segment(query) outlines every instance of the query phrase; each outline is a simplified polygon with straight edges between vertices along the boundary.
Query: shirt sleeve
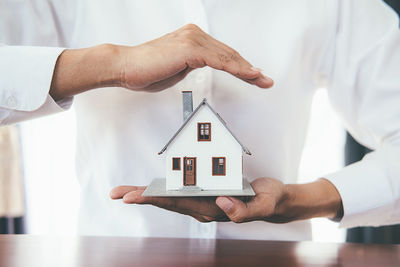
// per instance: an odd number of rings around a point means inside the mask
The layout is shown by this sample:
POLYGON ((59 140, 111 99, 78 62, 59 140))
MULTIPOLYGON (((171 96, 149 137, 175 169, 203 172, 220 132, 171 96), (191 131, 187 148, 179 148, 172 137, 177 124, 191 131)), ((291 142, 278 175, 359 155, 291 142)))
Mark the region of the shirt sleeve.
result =
POLYGON ((325 177, 333 183, 341 195, 344 211, 344 215, 340 223, 340 227, 371 226, 386 225, 400 222, 400 40, 399 21, 396 13, 380 0, 354 0, 352 1, 339 1, 338 16, 338 25, 332 59, 331 83, 328 90, 331 103, 342 119, 349 132, 362 144, 374 150, 359 161, 325 177))
POLYGON ((76 15, 78 8, 78 1, 74 0, 66 1, 38 0, 23 1, 17 0, 0 0, 0 125, 9 124, 50 114, 66 109, 72 104, 72 98, 64 99, 55 103, 48 94, 55 64, 63 49, 58 47, 70 47, 76 21, 76 15))
POLYGON ((61 101, 62 107, 54 102, 49 95, 49 91, 52 79, 54 68, 58 57, 64 49, 63 48, 47 47, 15 46, 0 46, 0 125, 9 124, 61 111, 63 108, 68 108, 72 99, 65 99, 61 101))

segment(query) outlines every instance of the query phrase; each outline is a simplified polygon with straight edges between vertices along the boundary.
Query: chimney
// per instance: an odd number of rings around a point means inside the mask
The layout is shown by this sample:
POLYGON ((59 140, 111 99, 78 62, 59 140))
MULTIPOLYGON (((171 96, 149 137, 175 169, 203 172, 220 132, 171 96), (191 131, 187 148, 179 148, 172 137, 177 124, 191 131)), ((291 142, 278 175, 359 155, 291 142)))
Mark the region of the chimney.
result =
POLYGON ((183 121, 187 121, 185 120, 192 114, 193 110, 193 106, 192 91, 182 91, 183 101, 183 121))

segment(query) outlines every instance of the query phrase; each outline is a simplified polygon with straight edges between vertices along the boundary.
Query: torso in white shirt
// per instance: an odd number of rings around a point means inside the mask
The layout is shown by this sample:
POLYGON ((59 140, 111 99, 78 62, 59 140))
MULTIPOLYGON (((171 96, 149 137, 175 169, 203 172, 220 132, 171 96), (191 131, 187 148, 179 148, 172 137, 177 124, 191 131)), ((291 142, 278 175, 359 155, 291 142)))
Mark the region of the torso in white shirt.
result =
POLYGON ((341 226, 377 225, 398 223, 400 216, 398 201, 400 195, 399 164, 400 147, 399 100, 400 75, 398 71, 400 35, 398 16, 380 0, 256 0, 252 1, 204 0, 145 0, 92 0, 68 1, 54 0, 42 1, 0 0, 0 63, 0 88, 0 124, 12 123, 60 111, 60 106, 69 106, 69 98, 57 105, 47 93, 56 60, 62 49, 47 46, 72 47, 84 47, 105 43, 136 45, 173 31, 187 23, 195 23, 208 33, 237 50, 248 60, 275 80, 274 89, 262 90, 245 83, 225 73, 206 68, 194 71, 184 80, 172 88, 157 94, 138 93, 118 88, 104 88, 77 96, 75 101, 78 129, 77 174, 82 187, 80 233, 95 235, 160 236, 277 239, 310 239, 310 229, 308 221, 279 225, 257 222, 236 225, 229 223, 201 224, 186 216, 172 213, 154 207, 128 205, 108 199, 109 191, 114 186, 123 184, 146 185, 155 177, 163 177, 165 161, 156 154, 181 124, 181 90, 193 90, 195 106, 203 97, 219 112, 238 138, 254 153, 251 157, 244 156, 244 175, 251 180, 263 175, 278 178, 287 183, 295 183, 309 115, 311 99, 317 87, 327 86, 330 101, 348 131, 361 143, 375 151, 359 162, 333 173, 324 175, 336 188, 341 195, 344 211, 341 226))

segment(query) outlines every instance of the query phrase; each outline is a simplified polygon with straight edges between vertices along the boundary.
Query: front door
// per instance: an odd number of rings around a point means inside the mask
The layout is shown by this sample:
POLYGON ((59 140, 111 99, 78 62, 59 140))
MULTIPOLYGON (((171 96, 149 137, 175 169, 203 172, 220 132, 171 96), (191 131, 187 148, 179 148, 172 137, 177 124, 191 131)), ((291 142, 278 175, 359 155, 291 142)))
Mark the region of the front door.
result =
POLYGON ((192 186, 196 185, 196 158, 194 158, 184 157, 184 181, 183 181, 185 186, 192 186))

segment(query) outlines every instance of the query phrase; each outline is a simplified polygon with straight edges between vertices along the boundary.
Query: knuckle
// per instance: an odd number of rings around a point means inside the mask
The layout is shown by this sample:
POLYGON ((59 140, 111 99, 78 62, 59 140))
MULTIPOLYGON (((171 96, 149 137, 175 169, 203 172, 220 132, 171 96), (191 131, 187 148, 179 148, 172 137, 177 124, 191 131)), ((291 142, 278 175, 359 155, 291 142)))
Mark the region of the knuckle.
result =
POLYGON ((239 60, 240 56, 240 55, 237 51, 233 51, 233 52, 229 54, 230 59, 235 61, 239 60))
POLYGON ((240 53, 237 51, 233 49, 232 48, 233 52, 232 53, 237 57, 241 57, 240 53))
POLYGON ((199 27, 193 24, 188 24, 184 26, 180 32, 181 36, 184 38, 188 38, 190 39, 197 35, 201 31, 199 27))
POLYGON ((242 216, 244 215, 238 212, 234 212, 230 217, 233 222, 237 223, 241 223, 245 221, 245 216, 242 216))
POLYGON ((237 217, 232 217, 232 219, 231 220, 235 223, 243 223, 244 221, 244 217, 240 216, 235 216, 237 217))
POLYGON ((193 31, 197 31, 201 30, 200 27, 195 24, 191 23, 187 24, 182 28, 185 30, 193 31))
POLYGON ((239 68, 235 69, 237 70, 232 71, 232 74, 235 76, 243 76, 239 68))
POLYGON ((181 31, 179 31, 178 38, 180 42, 181 46, 181 48, 186 49, 191 49, 200 45, 198 40, 200 38, 198 37, 199 35, 202 31, 197 25, 193 24, 188 24, 183 27, 181 31))
POLYGON ((221 63, 224 64, 225 64, 231 61, 230 57, 224 54, 218 54, 218 58, 221 63))

